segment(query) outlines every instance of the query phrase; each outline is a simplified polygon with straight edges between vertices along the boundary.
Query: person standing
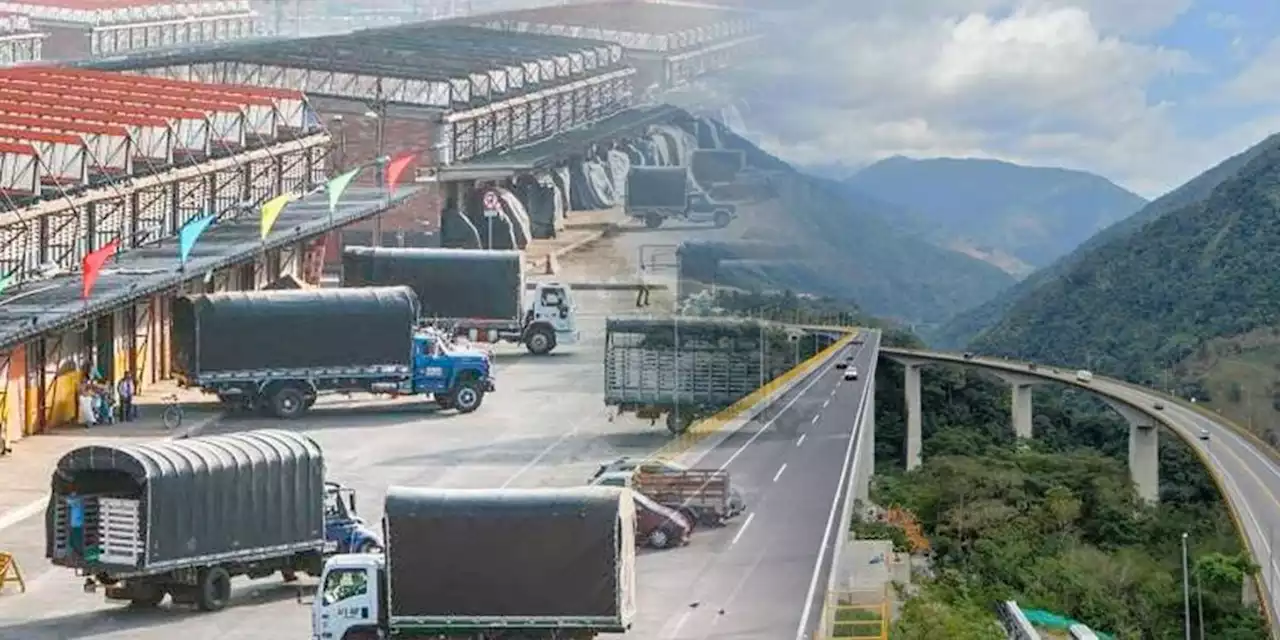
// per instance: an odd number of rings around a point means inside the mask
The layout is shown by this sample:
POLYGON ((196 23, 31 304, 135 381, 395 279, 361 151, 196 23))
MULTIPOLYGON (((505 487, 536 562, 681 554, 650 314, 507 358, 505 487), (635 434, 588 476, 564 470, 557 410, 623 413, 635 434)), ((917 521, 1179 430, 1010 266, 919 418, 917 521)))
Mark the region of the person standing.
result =
POLYGON ((96 402, 97 396, 91 378, 87 377, 82 381, 78 390, 79 410, 81 421, 86 429, 92 427, 96 424, 96 402))
POLYGON ((636 307, 645 307, 649 306, 650 288, 650 279, 647 271, 642 266, 640 272, 640 281, 638 288, 636 302, 636 307))
POLYGON ((122 422, 127 422, 134 419, 134 405, 133 401, 136 388, 136 384, 132 371, 125 373, 117 385, 117 394, 119 399, 120 409, 120 418, 122 422))

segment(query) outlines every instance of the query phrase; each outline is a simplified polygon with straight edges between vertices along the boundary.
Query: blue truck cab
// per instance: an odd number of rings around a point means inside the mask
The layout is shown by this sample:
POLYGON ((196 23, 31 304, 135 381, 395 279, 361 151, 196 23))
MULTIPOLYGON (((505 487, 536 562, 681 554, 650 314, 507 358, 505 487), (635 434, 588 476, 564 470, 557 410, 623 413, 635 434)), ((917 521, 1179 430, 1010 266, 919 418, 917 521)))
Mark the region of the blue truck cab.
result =
POLYGON ((440 409, 455 409, 461 413, 468 413, 479 409, 485 394, 495 390, 490 357, 484 352, 456 348, 444 333, 431 329, 426 329, 415 334, 413 344, 411 394, 431 394, 440 409))
POLYGON ((376 531, 366 524, 365 520, 357 515, 354 490, 334 482, 325 481, 325 552, 332 554, 373 553, 383 549, 382 540, 376 531))

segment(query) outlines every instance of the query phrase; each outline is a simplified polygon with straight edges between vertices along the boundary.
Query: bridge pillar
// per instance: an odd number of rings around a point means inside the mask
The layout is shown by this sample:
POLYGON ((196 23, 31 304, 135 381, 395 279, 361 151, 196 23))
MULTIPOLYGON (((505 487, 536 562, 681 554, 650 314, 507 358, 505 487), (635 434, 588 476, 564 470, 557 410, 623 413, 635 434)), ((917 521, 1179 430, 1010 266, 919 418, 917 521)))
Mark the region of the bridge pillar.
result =
POLYGON ((1017 439, 1028 439, 1032 438, 1033 400, 1032 387, 1042 381, 1036 378, 1001 372, 994 374, 1011 386, 1011 393, 1012 425, 1017 439))
POLYGON ((1104 398, 1106 402, 1122 416, 1129 423, 1129 434, 1128 463, 1132 480, 1140 497, 1148 503, 1157 503, 1159 498, 1158 453, 1158 425, 1152 417, 1128 405, 1104 398))
POLYGON ((922 365, 915 363, 904 363, 905 378, 904 383, 906 416, 907 420, 906 447, 906 470, 910 471, 922 465, 922 413, 920 379, 922 365))
POLYGON ((869 492, 870 481, 875 471, 875 375, 869 375, 866 384, 870 385, 868 392, 867 404, 863 409, 858 447, 857 475, 855 487, 855 498, 864 503, 869 503, 870 499, 869 492))

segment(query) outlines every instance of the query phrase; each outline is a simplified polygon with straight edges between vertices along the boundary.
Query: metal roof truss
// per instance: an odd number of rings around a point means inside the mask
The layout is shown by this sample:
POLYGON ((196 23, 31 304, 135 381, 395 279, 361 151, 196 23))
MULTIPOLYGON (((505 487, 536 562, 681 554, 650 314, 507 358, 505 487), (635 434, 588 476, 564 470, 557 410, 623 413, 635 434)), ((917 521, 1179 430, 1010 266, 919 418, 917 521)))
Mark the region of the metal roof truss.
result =
POLYGON ((484 154, 528 144, 610 115, 631 105, 634 70, 627 68, 514 98, 480 108, 448 115, 442 125, 441 135, 447 142, 449 154, 440 164, 463 162, 484 154))
MULTIPOLYGON (((170 131, 167 125, 157 127, 121 122, 102 112, 88 112, 80 110, 40 106, 41 119, 57 122, 80 123, 110 127, 121 126, 128 133, 123 151, 130 154, 128 169, 132 168, 134 160, 166 160, 170 153, 170 131), (154 152, 160 155, 147 155, 154 152)), ((0 97, 0 114, 22 117, 28 115, 31 110, 30 105, 0 97)), ((116 158, 111 157, 104 159, 108 166, 115 167, 116 158)))
POLYGON ((72 137, 76 140, 37 139, 19 128, 0 126, 0 141, 29 144, 36 150, 42 174, 40 181, 42 185, 58 185, 62 184, 78 186, 87 184, 89 163, 86 148, 78 138, 72 137))
MULTIPOLYGON (((269 117, 275 122, 270 126, 266 124, 267 112, 262 110, 265 105, 244 105, 246 127, 256 135, 264 135, 269 128, 272 132, 271 137, 278 135, 278 128, 283 127, 297 131, 307 129, 314 120, 315 116, 304 96, 296 98, 280 97, 271 98, 274 105, 269 117)), ((241 84, 222 79, 225 74, 222 63, 201 63, 197 64, 152 67, 127 71, 127 75, 182 82, 196 82, 211 85, 241 84)), ((274 87, 301 92, 297 87, 274 87)), ((210 86, 209 91, 216 91, 216 87, 210 86)))
POLYGON ((39 160, 33 147, 30 153, 23 153, 16 150, 7 150, 0 151, 0 190, 6 194, 20 193, 33 194, 38 194, 40 189, 39 180, 40 173, 39 160))
POLYGON ((617 44, 628 49, 655 51, 676 51, 690 47, 713 43, 720 40, 746 35, 753 29, 751 21, 740 19, 728 20, 710 25, 663 34, 647 33, 610 29, 601 27, 509 20, 491 20, 481 23, 488 28, 510 32, 535 34, 604 41, 617 44))
POLYGON ((280 145, 135 179, 128 184, 103 186, 42 203, 27 210, 0 212, 0 273, 14 274, 16 284, 42 278, 42 265, 53 263, 68 271, 76 270, 86 253, 121 238, 124 250, 140 247, 173 235, 189 220, 212 210, 222 217, 254 211, 261 202, 283 191, 307 191, 325 181, 325 159, 331 146, 329 134, 322 132, 304 139, 293 140, 280 145))
POLYGON ((90 50, 93 56, 116 55, 127 52, 192 44, 200 44, 236 40, 251 37, 254 33, 254 14, 246 12, 240 14, 171 19, 137 23, 118 24, 94 27, 90 34, 90 50))
POLYGON ((83 8, 51 6, 46 3, 29 3, 16 0, 0 2, 0 11, 18 13, 45 21, 98 25, 148 22, 249 12, 251 8, 249 0, 198 0, 190 1, 176 0, 164 3, 136 3, 131 6, 112 8, 83 8))
POLYGON ((665 58, 672 87, 683 85, 702 75, 733 67, 755 50, 762 36, 749 36, 734 40, 715 44, 696 50, 669 56, 665 58))
POLYGON ((36 61, 41 59, 43 41, 45 37, 44 34, 34 33, 20 33, 16 34, 8 34, 0 36, 0 65, 6 66, 18 63, 36 61))

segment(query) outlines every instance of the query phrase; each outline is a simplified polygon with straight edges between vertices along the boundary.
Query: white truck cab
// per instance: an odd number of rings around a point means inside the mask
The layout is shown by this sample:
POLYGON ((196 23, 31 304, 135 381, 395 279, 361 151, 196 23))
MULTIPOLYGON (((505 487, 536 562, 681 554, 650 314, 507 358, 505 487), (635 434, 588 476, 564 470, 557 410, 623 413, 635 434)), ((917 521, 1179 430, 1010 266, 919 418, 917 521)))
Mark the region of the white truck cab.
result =
POLYGON ((557 346, 575 344, 580 341, 580 334, 576 322, 576 310, 571 287, 567 283, 547 282, 532 283, 525 299, 525 322, 524 341, 530 352, 537 354, 546 353, 557 346))
POLYGON ((312 640, 342 640, 357 637, 377 638, 383 613, 382 608, 385 601, 381 594, 385 579, 385 560, 381 554, 343 554, 330 557, 325 564, 312 606, 312 640))

